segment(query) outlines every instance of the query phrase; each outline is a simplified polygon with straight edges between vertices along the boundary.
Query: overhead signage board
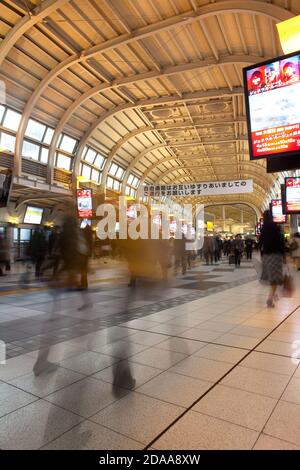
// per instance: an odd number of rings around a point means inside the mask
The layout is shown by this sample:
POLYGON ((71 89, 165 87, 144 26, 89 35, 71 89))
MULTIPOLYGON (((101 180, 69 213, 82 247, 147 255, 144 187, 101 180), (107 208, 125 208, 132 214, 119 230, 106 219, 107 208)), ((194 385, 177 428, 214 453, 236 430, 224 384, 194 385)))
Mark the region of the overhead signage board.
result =
POLYGON ((204 196, 219 195, 232 194, 249 193, 253 192, 253 180, 249 179, 245 180, 219 181, 183 184, 167 185, 145 185, 141 187, 140 192, 141 192, 140 196, 152 196, 156 197, 167 196, 204 196))

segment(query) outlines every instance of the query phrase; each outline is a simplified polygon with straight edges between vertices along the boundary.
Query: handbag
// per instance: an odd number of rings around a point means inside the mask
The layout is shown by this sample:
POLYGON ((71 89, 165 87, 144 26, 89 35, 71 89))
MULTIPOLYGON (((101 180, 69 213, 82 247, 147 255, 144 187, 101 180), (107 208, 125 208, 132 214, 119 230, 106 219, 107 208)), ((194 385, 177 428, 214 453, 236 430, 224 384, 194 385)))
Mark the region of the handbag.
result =
POLYGON ((287 270, 284 275, 283 278, 283 296, 286 297, 290 297, 293 295, 295 288, 293 279, 289 271, 290 270, 287 270))

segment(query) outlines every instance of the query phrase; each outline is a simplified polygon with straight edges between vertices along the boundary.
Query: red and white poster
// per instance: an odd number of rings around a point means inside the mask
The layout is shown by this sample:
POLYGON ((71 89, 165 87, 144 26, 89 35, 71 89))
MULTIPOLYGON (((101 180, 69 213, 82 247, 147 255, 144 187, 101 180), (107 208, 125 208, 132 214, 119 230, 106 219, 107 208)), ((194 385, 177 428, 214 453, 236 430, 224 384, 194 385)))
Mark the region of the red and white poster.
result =
POLYGON ((77 192, 77 200, 78 216, 81 218, 87 219, 91 218, 93 214, 92 203, 92 190, 90 189, 78 189, 77 192))
POLYGON ((291 212, 300 213, 300 177, 288 177, 290 178, 286 178, 285 182, 286 188, 286 208, 288 213, 291 212))
POLYGON ((286 223, 286 216, 282 211, 282 203, 281 199, 272 199, 271 201, 271 205, 273 221, 277 223, 286 223))
POLYGON ((251 132, 251 157, 256 158, 285 153, 300 151, 300 55, 299 54, 275 61, 271 63, 247 70, 247 96, 249 108, 249 116, 251 132))

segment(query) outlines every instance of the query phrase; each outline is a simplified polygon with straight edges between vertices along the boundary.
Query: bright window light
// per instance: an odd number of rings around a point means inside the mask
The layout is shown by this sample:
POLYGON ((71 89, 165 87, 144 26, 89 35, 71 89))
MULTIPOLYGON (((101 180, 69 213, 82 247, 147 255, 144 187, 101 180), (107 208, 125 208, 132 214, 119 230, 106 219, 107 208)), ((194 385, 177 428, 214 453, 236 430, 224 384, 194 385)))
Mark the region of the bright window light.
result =
POLYGON ((100 176, 100 172, 98 170, 94 169, 92 169, 92 173, 91 180, 97 183, 99 182, 100 176))
POLYGON ((71 158, 60 153, 58 153, 57 157, 56 166, 59 168, 67 170, 70 170, 71 164, 71 158))
POLYGON ((96 151, 90 148, 88 148, 87 152, 84 158, 84 160, 91 164, 93 164, 95 159, 96 153, 96 151))
POLYGON ((25 133, 26 136, 39 141, 41 142, 43 138, 46 128, 46 126, 34 120, 30 119, 25 133))
POLYGON ((48 159, 49 149, 44 147, 42 147, 41 151, 41 155, 40 159, 42 163, 48 163, 48 159))
POLYGON ((10 109, 6 109, 8 110, 6 111, 3 123, 3 126, 11 130, 16 131, 18 130, 19 124, 21 118, 21 114, 14 111, 10 109))
POLYGON ((74 150, 77 143, 78 142, 74 139, 64 134, 60 143, 59 148, 69 153, 73 153, 74 150))
POLYGON ((36 160, 40 159, 39 158, 39 156, 40 146, 27 141, 24 141, 23 144, 22 152, 22 156, 36 160))
POLYGON ((94 166, 95 166, 100 169, 102 169, 104 161, 105 161, 105 157, 100 154, 97 154, 96 158, 94 162, 94 166))
POLYGON ((47 129, 43 142, 47 144, 50 144, 54 133, 54 129, 50 128, 47 128, 47 129))
POLYGON ((13 136, 12 135, 1 132, 0 135, 0 150, 14 152, 15 148, 15 142, 16 138, 13 136))
POLYGON ((91 174, 91 167, 88 166, 83 164, 82 167, 81 175, 88 179, 89 180, 90 180, 91 174))

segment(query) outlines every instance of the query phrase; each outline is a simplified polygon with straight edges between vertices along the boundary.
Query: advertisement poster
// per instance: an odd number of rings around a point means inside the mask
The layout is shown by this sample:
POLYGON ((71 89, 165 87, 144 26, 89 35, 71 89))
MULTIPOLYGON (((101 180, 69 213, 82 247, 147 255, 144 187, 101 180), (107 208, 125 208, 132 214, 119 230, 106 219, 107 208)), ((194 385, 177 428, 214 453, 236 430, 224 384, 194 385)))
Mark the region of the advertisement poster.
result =
POLYGON ((271 206, 273 221, 277 223, 286 223, 286 220, 287 218, 285 214, 283 214, 282 209, 282 203, 281 199, 272 199, 271 202, 271 206))
POLYGON ((286 208, 288 213, 292 212, 296 213, 300 212, 300 177, 288 177, 290 178, 286 178, 285 182, 286 188, 286 208))
POLYGON ((77 192, 77 200, 78 216, 81 218, 86 219, 91 218, 93 214, 92 205, 92 190, 90 189, 78 189, 77 192))
POLYGON ((300 151, 300 109, 299 105, 300 95, 300 56, 298 52, 296 55, 280 59, 271 63, 247 70, 246 75, 246 97, 248 101, 249 113, 251 158, 258 158, 283 153, 288 153, 300 151))

